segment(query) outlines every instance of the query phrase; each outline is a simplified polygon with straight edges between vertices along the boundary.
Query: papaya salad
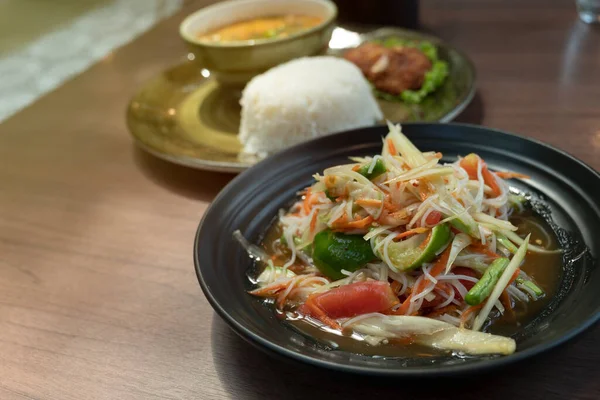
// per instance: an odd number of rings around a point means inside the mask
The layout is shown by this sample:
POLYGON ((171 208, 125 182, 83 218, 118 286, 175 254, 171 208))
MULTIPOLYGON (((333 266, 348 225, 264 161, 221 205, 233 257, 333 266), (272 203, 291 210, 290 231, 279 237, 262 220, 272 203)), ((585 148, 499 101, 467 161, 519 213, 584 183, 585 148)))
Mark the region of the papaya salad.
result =
POLYGON ((478 154, 469 154, 451 163, 442 163, 440 152, 421 152, 401 131, 400 125, 389 124, 389 133, 383 140, 382 153, 371 157, 352 157, 350 163, 329 168, 314 176, 315 183, 300 193, 300 199, 288 210, 281 211, 276 222, 279 237, 268 246, 250 245, 238 230, 233 234, 261 266, 261 272, 251 280, 256 287, 248 293, 269 300, 278 312, 333 333, 353 338, 370 346, 419 344, 434 349, 462 354, 511 354, 517 349, 512 338, 486 332, 494 320, 521 304, 539 301, 547 294, 536 281, 521 268, 526 258, 532 255, 559 252, 542 245, 540 240, 531 243, 529 232, 524 232, 510 222, 511 214, 522 211, 524 196, 511 192, 507 179, 528 177, 514 172, 492 172, 478 154))

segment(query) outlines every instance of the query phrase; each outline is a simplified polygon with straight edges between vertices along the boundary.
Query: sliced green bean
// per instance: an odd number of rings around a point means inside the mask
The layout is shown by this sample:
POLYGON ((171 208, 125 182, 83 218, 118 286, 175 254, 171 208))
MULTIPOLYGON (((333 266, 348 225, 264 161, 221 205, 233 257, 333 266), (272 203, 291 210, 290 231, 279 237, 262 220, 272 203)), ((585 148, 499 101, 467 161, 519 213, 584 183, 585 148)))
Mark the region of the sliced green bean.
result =
POLYGON ((520 277, 519 276, 516 280, 517 285, 520 285, 526 287, 532 291, 535 294, 537 298, 539 298, 545 295, 545 292, 538 286, 533 282, 520 277))
POLYGON ((494 260, 486 270, 481 278, 469 291, 465 297, 466 303, 472 306, 480 304, 489 296, 511 260, 504 258, 499 258, 494 260))
POLYGON ((496 232, 496 238, 498 242, 513 254, 517 252, 518 248, 515 244, 510 241, 507 237, 500 233, 496 232))

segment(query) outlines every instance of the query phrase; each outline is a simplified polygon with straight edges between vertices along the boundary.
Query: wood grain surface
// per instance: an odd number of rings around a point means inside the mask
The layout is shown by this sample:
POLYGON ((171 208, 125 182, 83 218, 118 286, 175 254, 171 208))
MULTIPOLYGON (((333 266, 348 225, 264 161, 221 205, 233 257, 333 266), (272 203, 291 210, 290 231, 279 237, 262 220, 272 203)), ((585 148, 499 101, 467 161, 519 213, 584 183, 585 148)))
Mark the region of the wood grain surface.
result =
MULTIPOLYGON (((214 313, 197 285, 192 259, 192 243, 197 224, 209 203, 232 176, 191 170, 167 164, 136 150, 123 122, 127 101, 143 82, 186 55, 176 30, 184 15, 208 2, 187 2, 185 10, 109 56, 0 126, 0 399, 286 399, 325 398, 588 399, 600 399, 600 326, 596 326, 575 340, 547 354, 490 375, 431 382, 388 381, 349 377, 269 358, 234 335, 214 313)), ((578 22, 573 0, 422 1, 422 26, 470 54, 478 70, 478 92, 474 102, 459 119, 536 137, 573 154, 600 170, 600 30, 578 22)))

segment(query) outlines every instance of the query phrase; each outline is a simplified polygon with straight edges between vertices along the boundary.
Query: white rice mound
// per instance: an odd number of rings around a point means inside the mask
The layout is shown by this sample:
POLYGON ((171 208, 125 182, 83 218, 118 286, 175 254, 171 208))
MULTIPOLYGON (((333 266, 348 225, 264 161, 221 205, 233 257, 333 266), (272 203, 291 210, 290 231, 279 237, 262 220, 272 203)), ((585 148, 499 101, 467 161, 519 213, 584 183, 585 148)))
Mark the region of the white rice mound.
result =
POLYGON ((293 145, 320 136, 344 130, 372 125, 383 119, 383 115, 372 93, 372 89, 360 70, 352 63, 340 58, 328 56, 299 58, 275 67, 251 80, 244 89, 240 102, 242 109, 240 133, 239 137, 244 147, 244 153, 263 157, 293 145))

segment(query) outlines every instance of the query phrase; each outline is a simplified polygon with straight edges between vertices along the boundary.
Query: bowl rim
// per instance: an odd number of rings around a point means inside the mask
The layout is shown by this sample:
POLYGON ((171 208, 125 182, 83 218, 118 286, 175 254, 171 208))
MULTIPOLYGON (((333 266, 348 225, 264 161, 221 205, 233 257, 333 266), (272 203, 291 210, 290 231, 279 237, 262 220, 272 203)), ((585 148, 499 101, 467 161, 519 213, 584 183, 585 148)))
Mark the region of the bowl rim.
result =
MULTIPOLYGON (((213 295, 202 275, 199 258, 200 238, 207 215, 216 204, 231 191, 232 187, 244 180, 248 172, 269 161, 271 156, 248 169, 231 180, 219 193, 205 211, 200 222, 195 235, 193 251, 194 265, 197 278, 205 297, 216 312, 238 336, 257 348, 273 356, 286 360, 290 360, 329 370, 358 375, 384 377, 420 378, 433 376, 442 377, 456 376, 468 373, 485 372, 506 366, 539 355, 568 342, 600 321, 600 311, 590 314, 583 322, 567 331, 558 338, 535 345, 527 349, 509 355, 491 359, 483 359, 474 363, 449 365, 437 368, 417 367, 392 369, 381 367, 372 367, 358 366, 314 358, 278 345, 256 334, 232 317, 213 295)), ((600 181, 600 172, 574 156, 565 151, 536 139, 497 129, 469 123, 451 123, 415 122, 401 124, 414 126, 433 125, 450 125, 460 128, 474 129, 530 142, 558 153, 591 172, 600 181)), ((284 155, 298 147, 323 138, 317 138, 284 150, 276 155, 284 155)), ((357 128, 336 133, 332 136, 341 136, 348 132, 370 128, 357 128)))
POLYGON ((253 3, 262 0, 227 0, 229 1, 220 2, 200 9, 188 15, 179 25, 179 33, 184 41, 191 45, 214 49, 233 49, 248 48, 265 47, 295 40, 307 36, 324 29, 333 24, 337 17, 338 13, 338 9, 335 3, 330 0, 295 0, 302 2, 302 1, 321 4, 328 9, 329 14, 322 22, 315 26, 282 38, 274 38, 243 41, 225 42, 215 42, 198 39, 188 28, 194 18, 208 11, 222 8, 225 6, 237 3, 253 3))

